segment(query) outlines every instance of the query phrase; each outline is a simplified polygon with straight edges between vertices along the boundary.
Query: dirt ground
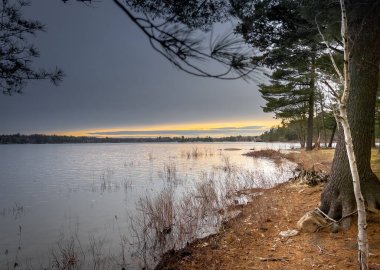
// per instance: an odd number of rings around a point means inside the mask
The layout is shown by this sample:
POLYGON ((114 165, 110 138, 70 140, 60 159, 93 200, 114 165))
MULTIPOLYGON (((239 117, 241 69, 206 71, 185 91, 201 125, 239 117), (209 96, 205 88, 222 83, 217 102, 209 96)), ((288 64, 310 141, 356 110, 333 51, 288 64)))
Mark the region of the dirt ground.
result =
MULTIPOLYGON (((171 253, 166 255, 157 269, 250 269, 254 270, 265 269, 286 269, 290 270, 315 269, 359 269, 357 262, 357 245, 356 241, 357 227, 355 226, 356 220, 352 220, 354 224, 350 230, 333 233, 326 231, 314 233, 301 233, 292 237, 280 237, 279 232, 296 228, 297 221, 307 212, 313 210, 318 206, 323 184, 313 187, 292 183, 285 183, 271 189, 263 190, 263 195, 256 197, 253 202, 241 208, 242 212, 237 218, 226 223, 218 234, 197 241, 180 251, 171 253)), ((380 269, 380 214, 372 214, 368 221, 368 231, 370 251, 370 269, 380 269)), ((293 154, 295 161, 308 160, 304 153, 293 154)), ((332 155, 331 153, 319 152, 331 159, 332 155)), ((318 153, 314 155, 311 159, 318 161, 318 153)), ((329 167, 325 159, 322 164, 329 167)), ((380 159, 375 159, 377 164, 380 159)))

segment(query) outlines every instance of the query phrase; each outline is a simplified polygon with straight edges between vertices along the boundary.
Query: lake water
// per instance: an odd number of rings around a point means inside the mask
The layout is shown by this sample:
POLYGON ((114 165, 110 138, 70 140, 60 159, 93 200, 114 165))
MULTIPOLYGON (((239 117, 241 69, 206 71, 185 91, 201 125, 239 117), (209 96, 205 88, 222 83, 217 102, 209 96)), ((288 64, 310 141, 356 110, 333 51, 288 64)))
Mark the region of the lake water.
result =
MULTIPOLYGON (((176 181, 175 190, 176 198, 180 197, 190 188, 204 179, 204 174, 219 178, 226 174, 226 165, 241 171, 254 172, 273 184, 285 181, 292 176, 293 165, 289 164, 280 168, 270 160, 256 159, 241 155, 252 149, 287 149, 299 146, 291 144, 246 142, 248 143, 152 143, 130 144, 72 144, 50 145, 0 145, 0 269, 6 269, 16 261, 25 269, 32 266, 39 267, 48 265, 47 261, 51 260, 52 251, 62 248, 63 240, 74 236, 76 243, 80 243, 80 252, 87 253, 89 244, 98 243, 97 247, 110 257, 114 256, 112 265, 116 269, 120 269, 121 240, 133 238, 128 232, 131 225, 130 217, 136 214, 136 204, 140 198, 150 198, 156 196, 167 184, 167 168, 174 168, 176 181)), ((125 248, 128 269, 138 269, 142 262, 132 256, 134 248, 132 241, 128 241, 125 248)))

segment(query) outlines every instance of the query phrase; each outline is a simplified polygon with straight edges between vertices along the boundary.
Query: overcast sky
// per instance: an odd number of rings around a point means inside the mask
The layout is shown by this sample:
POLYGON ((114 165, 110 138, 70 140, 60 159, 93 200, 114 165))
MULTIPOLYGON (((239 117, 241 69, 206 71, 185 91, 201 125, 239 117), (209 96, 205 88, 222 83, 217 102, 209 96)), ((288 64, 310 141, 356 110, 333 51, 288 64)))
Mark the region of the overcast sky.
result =
POLYGON ((245 135, 261 133, 263 129, 276 123, 271 114, 263 113, 261 107, 264 103, 254 83, 247 83, 241 80, 231 81, 224 81, 194 77, 177 70, 151 48, 145 36, 112 1, 108 0, 97 3, 95 8, 79 4, 75 2, 64 4, 59 0, 32 0, 32 6, 23 10, 27 17, 37 19, 44 23, 47 31, 32 39, 42 54, 35 66, 53 69, 57 66, 63 69, 67 76, 58 88, 47 82, 34 82, 29 84, 22 95, 0 96, 0 134, 21 133, 53 133, 126 136, 166 134, 173 135, 181 135, 181 129, 188 129, 183 135, 206 135, 207 131, 216 137, 218 133, 231 134, 241 133, 245 135))

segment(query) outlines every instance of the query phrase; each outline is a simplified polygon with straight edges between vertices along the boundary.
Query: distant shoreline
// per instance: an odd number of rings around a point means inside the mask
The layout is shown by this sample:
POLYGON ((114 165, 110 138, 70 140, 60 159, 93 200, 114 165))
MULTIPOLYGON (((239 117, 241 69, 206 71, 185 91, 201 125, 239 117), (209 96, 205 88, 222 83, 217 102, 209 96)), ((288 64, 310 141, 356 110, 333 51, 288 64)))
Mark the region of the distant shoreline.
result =
POLYGON ((260 136, 240 136, 242 135, 223 137, 174 137, 154 137, 132 138, 111 138, 107 137, 103 138, 82 136, 78 137, 74 136, 50 135, 38 134, 29 135, 15 134, 10 135, 0 135, 0 144, 68 144, 91 143, 167 143, 171 142, 176 143, 210 142, 263 142, 272 143, 276 142, 289 143, 294 143, 294 141, 265 141, 261 140, 260 136))

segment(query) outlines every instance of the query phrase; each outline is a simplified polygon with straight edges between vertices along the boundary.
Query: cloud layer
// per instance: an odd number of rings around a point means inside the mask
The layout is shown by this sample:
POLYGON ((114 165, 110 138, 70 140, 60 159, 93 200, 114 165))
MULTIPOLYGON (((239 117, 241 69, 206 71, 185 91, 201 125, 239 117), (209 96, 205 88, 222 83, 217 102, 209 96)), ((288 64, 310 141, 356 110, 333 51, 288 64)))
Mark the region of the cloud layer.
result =
POLYGON ((155 130, 148 130, 144 131, 134 130, 111 131, 107 131, 91 132, 87 134, 94 136, 113 136, 122 137, 155 136, 212 136, 216 137, 221 136, 234 136, 238 135, 247 136, 252 136, 257 135, 262 133, 266 128, 265 126, 246 126, 242 127, 222 127, 206 129, 187 129, 183 130, 179 129, 155 130))

